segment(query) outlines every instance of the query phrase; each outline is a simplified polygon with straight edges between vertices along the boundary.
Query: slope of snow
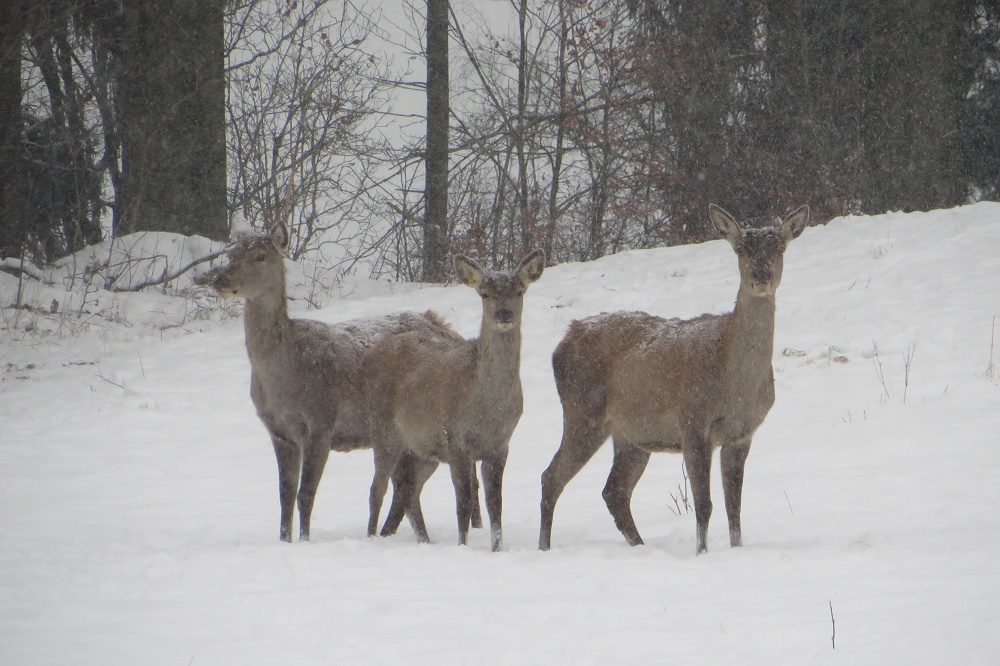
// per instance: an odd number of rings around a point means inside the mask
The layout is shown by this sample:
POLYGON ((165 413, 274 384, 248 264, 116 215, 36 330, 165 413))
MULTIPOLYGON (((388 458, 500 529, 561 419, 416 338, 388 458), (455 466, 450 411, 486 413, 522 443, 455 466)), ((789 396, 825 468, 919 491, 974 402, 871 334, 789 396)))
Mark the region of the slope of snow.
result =
MULTIPOLYGON (((992 664, 1000 661, 997 560, 1000 555, 1000 419, 998 378, 988 375, 994 322, 1000 311, 1000 204, 982 203, 953 210, 838 219, 803 233, 786 254, 775 347, 777 403, 755 438, 744 489, 744 549, 730 549, 716 461, 708 555, 695 557, 694 515, 675 508, 683 482, 679 455, 654 455, 632 503, 646 547, 628 548, 599 496, 611 463, 609 445, 569 484, 556 509, 551 552, 537 552, 539 478, 559 444, 562 417, 548 358, 571 319, 621 308, 682 317, 730 309, 737 289, 736 262, 727 243, 641 251, 548 269, 526 295, 522 375, 526 411, 513 437, 504 490, 505 553, 490 554, 488 530, 474 530, 469 547, 457 547, 451 481, 440 471, 429 483, 422 498, 433 545, 417 545, 407 525, 392 539, 365 538, 371 453, 332 454, 318 495, 311 543, 279 544, 276 468, 271 447, 248 396, 249 369, 238 312, 187 318, 172 294, 133 293, 119 318, 99 317, 100 325, 55 331, 45 294, 38 296, 39 311, 12 310, 18 280, 0 272, 4 327, 0 338, 0 664, 653 663, 721 664, 930 663, 992 664)), ((469 288, 363 284, 356 294, 308 311, 304 300, 292 301, 293 315, 333 322, 394 311, 436 309, 467 337, 478 333, 480 301, 469 288)))

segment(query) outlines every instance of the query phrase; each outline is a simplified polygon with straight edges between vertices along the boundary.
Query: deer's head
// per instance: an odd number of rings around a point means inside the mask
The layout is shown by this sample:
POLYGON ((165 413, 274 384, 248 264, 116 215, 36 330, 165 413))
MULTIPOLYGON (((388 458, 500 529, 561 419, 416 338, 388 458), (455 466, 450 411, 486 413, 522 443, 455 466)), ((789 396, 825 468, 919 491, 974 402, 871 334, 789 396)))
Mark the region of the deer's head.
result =
POLYGON ((286 227, 278 222, 268 235, 249 236, 239 240, 226 254, 226 264, 217 271, 211 281, 211 285, 221 297, 230 298, 239 296, 248 299, 252 299, 268 293, 278 291, 283 295, 284 289, 284 253, 288 246, 289 236, 286 227))
POLYGON ((773 296, 781 280, 783 268, 783 255, 789 243, 800 235, 808 223, 809 215, 809 206, 802 206, 790 214, 776 226, 744 229, 739 226, 734 218, 722 208, 712 204, 710 208, 710 217, 715 226, 732 246, 738 257, 741 282, 740 288, 757 297, 773 296))
POLYGON ((473 260, 460 254, 455 257, 454 263, 457 274, 463 283, 475 289, 483 300, 483 328, 491 327, 503 332, 520 329, 524 295, 529 285, 541 277, 545 264, 545 257, 542 250, 534 250, 522 260, 517 270, 512 273, 501 271, 489 271, 482 268, 473 260))

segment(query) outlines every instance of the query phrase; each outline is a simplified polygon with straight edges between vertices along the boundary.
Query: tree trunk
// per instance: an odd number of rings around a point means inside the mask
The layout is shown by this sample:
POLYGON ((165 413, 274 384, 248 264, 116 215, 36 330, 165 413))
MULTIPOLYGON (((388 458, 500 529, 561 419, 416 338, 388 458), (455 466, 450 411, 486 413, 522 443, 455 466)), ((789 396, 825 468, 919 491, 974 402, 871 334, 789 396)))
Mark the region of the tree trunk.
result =
POLYGON ((568 66, 566 57, 569 33, 566 0, 558 0, 559 22, 557 61, 556 60, 557 76, 558 114, 556 122, 556 134, 552 167, 552 177, 549 195, 548 216, 542 247, 548 259, 553 261, 553 247, 559 216, 559 186, 561 181, 564 151, 566 112, 569 104, 567 93, 568 66))
POLYGON ((426 86, 427 108, 427 135, 425 177, 425 207, 423 261, 423 280, 430 282, 444 281, 447 275, 446 264, 449 231, 448 216, 448 175, 449 171, 448 138, 450 106, 449 101, 449 81, 448 48, 449 33, 448 0, 427 0, 427 81, 426 86))
POLYGON ((924 210, 955 205, 960 202, 959 191, 958 115, 965 91, 957 88, 961 80, 958 59, 960 28, 957 8, 950 3, 941 3, 934 0, 916 0, 903 4, 871 5, 867 16, 870 38, 865 48, 866 88, 866 108, 863 122, 864 144, 864 168, 861 198, 867 213, 880 213, 891 210, 924 210))
POLYGON ((120 194, 117 235, 143 230, 152 230, 204 235, 222 241, 228 237, 226 194, 226 164, 223 0, 137 0, 125 3, 118 98, 121 122, 122 160, 122 190, 120 194))
MULTIPOLYGON (((528 4, 527 0, 520 0, 518 11, 519 35, 519 53, 517 67, 518 76, 517 85, 517 124, 516 147, 518 166, 518 176, 517 207, 521 239, 520 255, 528 254, 538 244, 537 233, 534 227, 534 220, 529 220, 529 198, 528 165, 525 146, 526 136, 525 122, 528 84, 527 47, 527 22, 528 4)), ((511 257, 511 261, 516 261, 516 257, 511 257)))
POLYGON ((23 248, 25 224, 24 217, 24 194, 20 176, 23 171, 20 165, 21 155, 21 139, 23 127, 21 112, 21 46, 24 35, 24 16, 19 2, 2 2, 0 6, 0 258, 21 256, 23 248))

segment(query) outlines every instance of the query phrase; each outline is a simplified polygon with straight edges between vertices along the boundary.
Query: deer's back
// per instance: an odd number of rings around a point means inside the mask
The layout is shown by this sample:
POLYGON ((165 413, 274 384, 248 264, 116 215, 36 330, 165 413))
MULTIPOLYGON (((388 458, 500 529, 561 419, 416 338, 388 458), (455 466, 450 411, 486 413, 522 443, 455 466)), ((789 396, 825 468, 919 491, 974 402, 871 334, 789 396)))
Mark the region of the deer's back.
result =
POLYGON ((474 345, 451 331, 428 330, 408 332, 385 338, 371 347, 365 354, 363 364, 368 405, 373 417, 384 423, 391 423, 406 446, 427 457, 442 460, 446 454, 440 447, 443 441, 439 435, 450 428, 457 428, 469 398, 476 358, 474 345))
POLYGON ((566 334, 554 351, 552 361, 558 391, 562 400, 577 403, 585 400, 585 394, 591 394, 589 402, 604 401, 609 385, 610 372, 618 360, 631 350, 641 346, 649 340, 664 320, 642 312, 614 312, 597 315, 572 322, 566 334))
POLYGON ((555 352, 553 360, 559 390, 564 406, 580 409, 582 414, 597 415, 606 422, 612 435, 651 450, 679 450, 683 429, 692 425, 692 419, 711 418, 710 396, 716 393, 722 375, 719 349, 724 316, 706 315, 690 320, 666 319, 639 312, 621 312, 600 315, 575 322, 555 352))
POLYGON ((365 350, 384 338, 401 332, 419 330, 444 331, 433 317, 412 313, 401 313, 378 317, 352 320, 332 325, 312 320, 294 319, 289 321, 287 339, 276 345, 267 353, 251 354, 253 370, 252 397, 262 419, 274 430, 288 433, 297 438, 325 437, 335 451, 370 447, 367 413, 363 394, 362 357, 365 350))

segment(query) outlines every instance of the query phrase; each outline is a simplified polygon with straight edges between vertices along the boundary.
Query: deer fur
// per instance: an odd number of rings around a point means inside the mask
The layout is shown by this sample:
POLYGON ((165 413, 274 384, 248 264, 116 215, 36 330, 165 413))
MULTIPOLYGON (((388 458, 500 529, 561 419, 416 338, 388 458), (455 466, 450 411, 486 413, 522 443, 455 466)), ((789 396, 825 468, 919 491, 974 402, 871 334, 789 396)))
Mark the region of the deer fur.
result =
POLYGON ((721 315, 702 315, 691 320, 666 319, 639 312, 617 312, 574 321, 553 354, 553 370, 563 410, 563 435, 559 449, 543 474, 539 549, 549 550, 555 504, 567 484, 610 436, 613 440, 613 465, 602 495, 616 524, 630 545, 643 544, 631 513, 631 495, 653 452, 682 452, 691 485, 697 524, 697 553, 707 552, 707 528, 712 511, 710 478, 713 450, 719 447, 731 547, 742 546, 741 505, 744 469, 752 437, 774 402, 772 359, 775 315, 775 292, 782 278, 783 254, 789 242, 800 235, 808 222, 808 206, 800 207, 775 228, 741 229, 732 216, 713 204, 709 217, 737 253, 740 281, 734 311, 721 315))
MULTIPOLYGON (((298 503, 300 522, 300 540, 309 541, 311 514, 316 493, 330 450, 345 451, 371 447, 361 373, 361 353, 384 336, 407 331, 419 331, 429 337, 454 335, 434 312, 393 314, 375 318, 354 320, 334 325, 289 317, 286 302, 284 255, 289 237, 285 225, 278 223, 269 235, 245 236, 227 253, 227 262, 213 274, 210 283, 222 298, 241 297, 245 299, 244 321, 246 345, 251 366, 251 396, 259 417, 271 436, 278 464, 281 515, 279 537, 290 543, 294 505, 298 503)), ((402 462, 400 474, 411 473, 407 461, 402 462)))
MULTIPOLYGON (((521 323, 524 294, 530 284, 541 277, 545 261, 544 255, 539 249, 526 256, 514 273, 485 271, 474 261, 462 256, 455 257, 455 268, 462 282, 476 290, 482 298, 483 312, 480 337, 470 340, 417 331, 385 338, 366 352, 363 362, 375 450, 375 475, 371 486, 369 534, 374 534, 388 480, 407 451, 428 462, 405 487, 397 482, 396 493, 401 499, 395 511, 391 508, 384 532, 393 530, 400 517, 398 506, 407 506, 408 496, 418 500, 422 486, 437 463, 449 463, 454 486, 460 544, 466 544, 473 507, 477 503, 475 462, 481 460, 486 506, 491 526, 491 544, 494 551, 502 550, 502 478, 511 436, 521 416, 523 403, 520 376, 521 323)), ((426 526, 413 524, 421 540, 427 541, 426 526)), ((410 511, 411 522, 419 518, 419 508, 410 511)))

